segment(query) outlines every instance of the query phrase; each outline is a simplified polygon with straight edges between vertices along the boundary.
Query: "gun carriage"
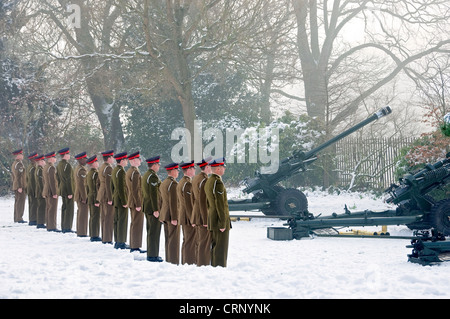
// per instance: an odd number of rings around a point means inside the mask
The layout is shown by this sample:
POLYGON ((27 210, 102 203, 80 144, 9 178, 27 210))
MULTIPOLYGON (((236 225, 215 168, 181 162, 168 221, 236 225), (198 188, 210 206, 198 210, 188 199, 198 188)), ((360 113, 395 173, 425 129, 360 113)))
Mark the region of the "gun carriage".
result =
POLYGON ((253 198, 242 200, 228 200, 230 211, 239 211, 260 210, 266 215, 275 215, 289 217, 299 212, 305 212, 308 208, 308 202, 304 193, 297 189, 291 188, 285 188, 279 185, 280 182, 302 172, 306 171, 308 165, 317 160, 319 152, 365 126, 391 113, 390 106, 385 106, 365 120, 338 135, 326 142, 307 152, 299 150, 294 151, 292 155, 282 160, 279 164, 279 168, 277 172, 273 174, 263 174, 259 171, 255 171, 255 178, 248 178, 243 181, 246 185, 243 191, 248 194, 253 194, 253 198))
MULTIPOLYGON (((299 239, 317 233, 321 230, 337 227, 405 225, 414 231, 411 243, 407 248, 413 248, 412 253, 407 256, 409 261, 426 265, 433 263, 450 260, 450 242, 445 240, 445 236, 450 236, 450 195, 442 200, 436 200, 431 193, 435 190, 442 188, 450 182, 450 152, 444 159, 433 164, 428 164, 423 168, 414 173, 409 173, 400 178, 397 184, 392 184, 385 192, 388 196, 385 202, 394 204, 397 208, 380 211, 367 210, 356 212, 352 212, 345 206, 343 215, 334 213, 329 216, 315 216, 308 211, 307 197, 297 189, 281 187, 278 183, 294 175, 306 170, 307 166, 317 160, 317 154, 322 150, 366 125, 392 112, 389 106, 381 109, 370 117, 333 138, 308 152, 296 151, 289 157, 282 160, 278 171, 274 174, 262 174, 257 170, 255 178, 245 180, 246 186, 244 193, 254 193, 252 199, 238 201, 233 199, 229 201, 230 210, 260 210, 266 215, 286 218, 288 228, 282 227, 268 227, 267 236, 272 239, 280 240, 299 239)), ((400 235, 396 238, 405 238, 400 235)))
POLYGON ((385 192, 389 195, 385 202, 397 205, 396 209, 380 211, 367 210, 358 212, 351 212, 345 207, 343 214, 334 214, 323 217, 319 216, 315 217, 307 211, 297 212, 289 219, 287 224, 292 230, 293 239, 307 236, 315 230, 336 227, 395 225, 405 225, 414 230, 420 230, 433 229, 445 236, 450 235, 450 198, 437 201, 429 194, 434 190, 439 189, 450 182, 450 152, 446 158, 433 164, 429 164, 414 174, 406 174, 399 180, 398 184, 392 184, 385 192))

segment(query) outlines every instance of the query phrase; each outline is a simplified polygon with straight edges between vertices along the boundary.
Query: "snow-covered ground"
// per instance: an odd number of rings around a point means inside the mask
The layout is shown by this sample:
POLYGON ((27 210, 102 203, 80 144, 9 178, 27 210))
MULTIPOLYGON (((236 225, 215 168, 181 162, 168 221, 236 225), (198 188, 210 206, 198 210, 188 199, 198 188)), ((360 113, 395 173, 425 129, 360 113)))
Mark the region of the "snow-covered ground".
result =
MULTIPOLYGON (((199 267, 191 265, 174 265, 167 263, 150 263, 145 260, 145 255, 122 250, 115 250, 112 246, 90 241, 86 238, 77 238, 75 234, 52 233, 24 224, 13 224, 13 198, 0 198, 0 240, 2 248, 0 255, 0 298, 162 298, 201 299, 306 298, 450 298, 450 262, 434 266, 422 266, 407 262, 409 240, 400 239, 348 238, 331 238, 319 237, 288 241, 274 241, 267 238, 267 226, 282 226, 283 222, 276 219, 256 219, 234 222, 230 235, 228 268, 199 267)), ((343 193, 334 196, 323 192, 306 192, 312 214, 342 212, 345 203, 351 210, 382 209, 389 207, 380 200, 360 193, 343 193)), ((390 235, 408 235, 412 233, 404 226, 389 226, 390 235)), ((164 259, 164 235, 162 231, 161 240, 161 255, 164 259)), ((229 190, 229 198, 238 197, 237 191, 229 190)), ((24 218, 28 220, 27 210, 24 218)))

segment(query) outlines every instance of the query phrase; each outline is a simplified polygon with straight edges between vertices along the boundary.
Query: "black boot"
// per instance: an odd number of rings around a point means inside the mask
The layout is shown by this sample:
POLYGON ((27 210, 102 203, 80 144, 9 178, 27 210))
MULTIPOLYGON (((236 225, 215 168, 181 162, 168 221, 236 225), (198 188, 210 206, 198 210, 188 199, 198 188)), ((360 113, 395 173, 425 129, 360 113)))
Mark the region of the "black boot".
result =
POLYGON ((117 242, 115 245, 115 248, 118 249, 127 249, 130 247, 126 247, 128 246, 124 243, 117 242))
POLYGON ((142 253, 146 253, 146 251, 144 250, 139 249, 141 248, 131 248, 130 250, 131 254, 133 252, 137 252, 135 251, 142 253))

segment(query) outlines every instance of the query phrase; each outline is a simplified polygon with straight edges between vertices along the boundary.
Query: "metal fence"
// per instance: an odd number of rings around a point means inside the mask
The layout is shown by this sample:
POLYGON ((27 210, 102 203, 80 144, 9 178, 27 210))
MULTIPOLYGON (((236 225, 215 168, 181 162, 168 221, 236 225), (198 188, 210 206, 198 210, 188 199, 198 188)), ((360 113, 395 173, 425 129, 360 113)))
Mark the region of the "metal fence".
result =
POLYGON ((391 183, 396 181, 394 175, 396 158, 398 158, 402 147, 409 146, 414 142, 415 138, 411 137, 405 138, 395 138, 347 137, 336 143, 336 149, 335 165, 338 176, 338 182, 339 186, 352 189, 362 188, 381 189, 388 187, 391 183))

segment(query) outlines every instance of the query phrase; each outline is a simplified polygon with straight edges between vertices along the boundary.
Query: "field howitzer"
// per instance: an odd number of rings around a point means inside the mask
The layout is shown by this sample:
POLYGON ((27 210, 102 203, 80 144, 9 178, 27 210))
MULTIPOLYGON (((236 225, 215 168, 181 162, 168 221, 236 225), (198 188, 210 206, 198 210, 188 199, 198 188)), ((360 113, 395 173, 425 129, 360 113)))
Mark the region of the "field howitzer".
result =
POLYGON ((424 168, 413 174, 409 173, 400 178, 398 184, 393 184, 385 191, 389 196, 385 202, 397 205, 396 209, 380 211, 373 211, 367 210, 359 212, 350 212, 345 206, 343 214, 333 214, 329 216, 315 217, 310 212, 300 212, 294 217, 289 220, 287 225, 292 229, 293 238, 305 237, 315 230, 337 227, 396 225, 405 225, 412 230, 420 230, 433 229, 445 236, 450 235, 450 199, 448 195, 446 199, 435 201, 430 193, 434 190, 442 187, 450 183, 450 152, 445 159, 432 164, 427 164, 424 168))
POLYGON ((285 188, 277 184, 282 181, 287 179, 298 173, 306 171, 308 165, 314 162, 318 158, 317 154, 324 149, 372 122, 384 117, 392 112, 390 106, 385 106, 368 118, 308 152, 304 152, 300 150, 294 151, 292 155, 284 159, 279 164, 278 172, 271 174, 263 174, 259 171, 255 171, 255 178, 248 178, 243 181, 247 186, 242 190, 248 194, 253 193, 253 198, 242 200, 228 200, 230 210, 235 211, 261 210, 265 215, 276 215, 289 217, 298 212, 306 212, 308 208, 308 202, 304 193, 297 189, 293 188, 285 188))

